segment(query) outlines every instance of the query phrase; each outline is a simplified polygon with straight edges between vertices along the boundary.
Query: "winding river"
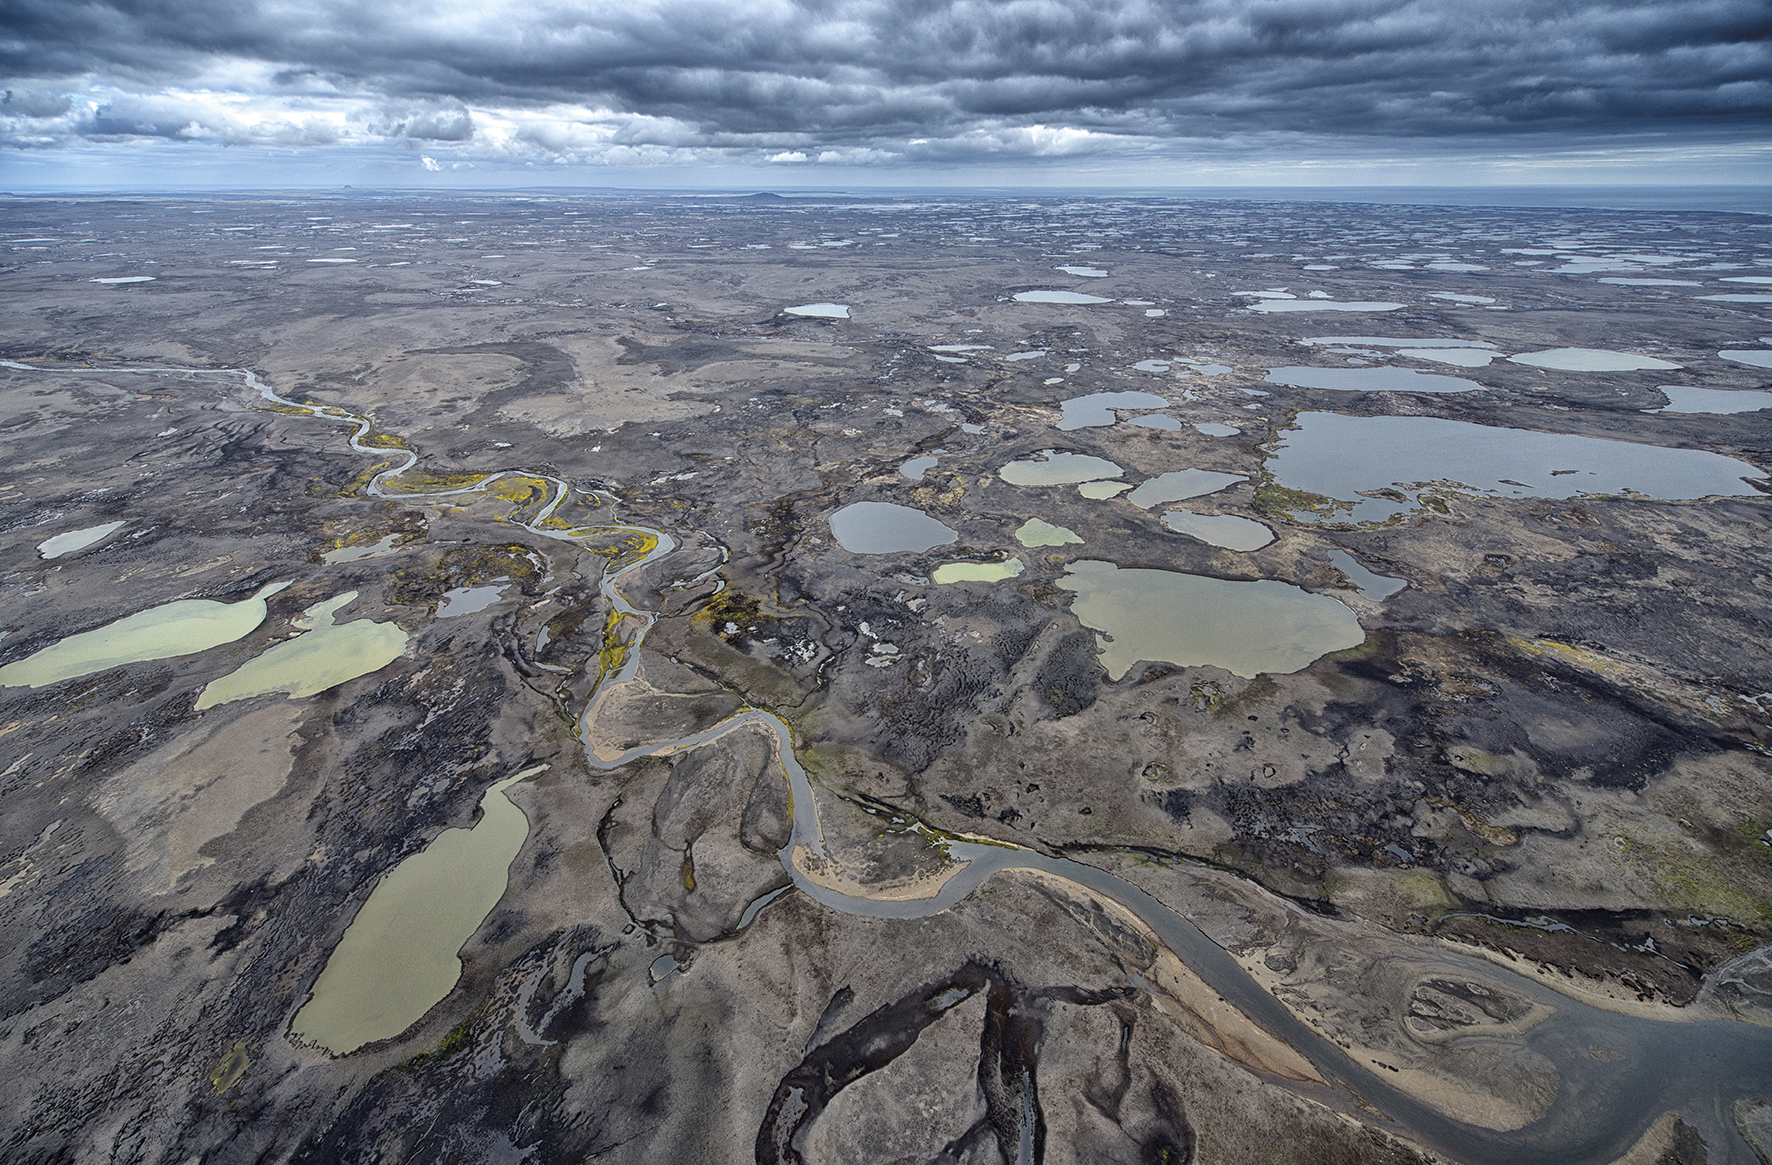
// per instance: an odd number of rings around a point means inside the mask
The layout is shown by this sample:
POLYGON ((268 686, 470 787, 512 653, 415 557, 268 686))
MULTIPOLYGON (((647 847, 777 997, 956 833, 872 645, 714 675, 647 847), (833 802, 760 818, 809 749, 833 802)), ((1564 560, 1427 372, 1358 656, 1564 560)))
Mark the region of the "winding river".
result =
MULTIPOLYGON (((1610 1165, 1663 1113, 1674 1109, 1706 1139, 1714 1162, 1754 1165, 1758 1158, 1733 1127, 1728 1111, 1736 1098, 1772 1096, 1772 1029, 1729 1020, 1668 1021, 1601 1009, 1474 956, 1444 949, 1423 952, 1420 967, 1488 980, 1555 1010, 1517 1039, 1549 1059, 1562 1079, 1555 1099, 1541 1118, 1513 1132, 1497 1132, 1463 1123, 1398 1089, 1301 1021, 1193 924, 1142 889, 1097 867, 1002 843, 950 839, 944 844, 957 869, 931 897, 879 899, 843 892, 817 882, 804 867, 808 860, 827 858, 813 787, 794 753, 790 725, 770 712, 748 707, 698 734, 636 746, 614 757, 598 758, 589 739, 598 708, 611 689, 632 680, 640 663, 637 649, 658 616, 633 604, 620 591, 624 580, 673 552, 677 544, 665 531, 625 524, 564 528, 543 528, 573 490, 566 481, 516 469, 493 474, 462 488, 385 492, 386 483, 412 469, 419 455, 401 447, 402 462, 373 475, 365 489, 377 497, 443 497, 483 491, 502 476, 523 476, 548 481, 553 495, 523 526, 538 536, 569 542, 612 533, 635 535, 645 553, 605 574, 600 589, 610 609, 603 660, 606 669, 578 721, 586 760, 596 770, 613 770, 641 756, 662 756, 711 745, 734 731, 767 733, 791 793, 792 827, 778 858, 799 892, 832 910, 873 918, 918 918, 951 908, 994 874, 1025 869, 1070 880, 1129 909, 1222 998, 1310 1060, 1331 1086, 1287 1084, 1302 1093, 1391 1126, 1453 1159, 1479 1165, 1610 1165)), ((350 424, 353 450, 383 456, 389 447, 364 444, 373 422, 334 406, 311 406, 284 399, 248 369, 139 368, 103 370, 234 376, 280 409, 350 424)), ((0 366, 36 372, 58 371, 2 360, 0 366)))

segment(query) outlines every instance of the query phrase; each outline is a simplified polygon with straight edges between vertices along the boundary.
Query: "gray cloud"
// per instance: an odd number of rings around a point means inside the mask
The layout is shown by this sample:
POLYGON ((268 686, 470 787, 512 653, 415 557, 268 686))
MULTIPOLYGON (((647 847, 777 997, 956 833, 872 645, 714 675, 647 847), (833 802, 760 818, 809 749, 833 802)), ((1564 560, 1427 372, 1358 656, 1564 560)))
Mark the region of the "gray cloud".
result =
POLYGON ((422 141, 465 142, 474 136, 473 116, 466 106, 458 102, 431 104, 412 102, 399 102, 386 105, 367 121, 367 128, 377 135, 389 137, 404 137, 422 141))
POLYGON ((271 136, 322 132, 299 109, 353 100, 363 133, 476 148, 786 151, 859 157, 1047 155, 1145 149, 1171 141, 1298 133, 1393 141, 1576 137, 1655 133, 1760 141, 1772 107, 1772 15, 1762 0, 923 0, 566 2, 462 6, 315 0, 301 7, 223 0, 13 0, 0 63, 25 96, 0 105, 0 117, 55 117, 52 100, 31 95, 104 84, 122 95, 68 125, 68 133, 178 137, 254 132, 139 104, 179 87, 251 92, 284 111, 262 123, 271 136), (612 119, 594 135, 564 123, 612 119), (1059 143, 1037 127, 1086 132, 1059 143), (517 127, 503 134, 483 132, 500 120, 517 127))
POLYGON ((0 115, 37 119, 54 118, 67 114, 72 106, 72 98, 64 93, 49 93, 26 90, 7 90, 0 102, 0 115))

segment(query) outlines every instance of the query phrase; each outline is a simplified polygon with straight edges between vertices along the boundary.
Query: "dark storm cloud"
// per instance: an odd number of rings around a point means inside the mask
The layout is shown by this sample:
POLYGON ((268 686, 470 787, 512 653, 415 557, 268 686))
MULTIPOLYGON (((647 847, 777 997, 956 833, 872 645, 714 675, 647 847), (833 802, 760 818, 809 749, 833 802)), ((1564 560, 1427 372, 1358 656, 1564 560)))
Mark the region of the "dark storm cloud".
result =
MULTIPOLYGON (((1756 137, 1772 113, 1772 11, 1763 0, 1206 0, 1170 4, 1129 0, 838 0, 834 3, 728 2, 453 4, 322 2, 296 5, 214 0, 12 0, 0 65, 34 110, 53 108, 54 93, 98 82, 147 97, 160 88, 258 85, 267 97, 358 97, 374 103, 370 132, 453 143, 472 139, 476 122, 465 106, 519 109, 567 103, 664 120, 676 128, 636 131, 680 144, 915 149, 1017 127, 1060 125, 1149 140, 1268 133, 1437 138, 1547 131, 1590 136, 1654 129, 1756 137)), ((87 133, 179 133, 172 121, 107 114, 82 119, 87 133)))

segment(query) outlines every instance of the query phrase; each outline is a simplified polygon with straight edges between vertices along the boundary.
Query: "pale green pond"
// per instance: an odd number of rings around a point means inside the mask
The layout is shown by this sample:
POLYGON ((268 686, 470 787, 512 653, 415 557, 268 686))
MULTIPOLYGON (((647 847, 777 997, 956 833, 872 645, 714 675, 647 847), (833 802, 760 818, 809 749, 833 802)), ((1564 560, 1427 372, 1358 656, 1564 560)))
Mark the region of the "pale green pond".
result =
POLYGON ((80 551, 98 543, 126 525, 125 520, 68 532, 53 536, 38 544, 37 551, 42 558, 49 560, 80 551))
POLYGON ((1085 498, 1093 500, 1103 500, 1114 497, 1132 487, 1130 482, 1110 481, 1094 481, 1082 483, 1078 487, 1079 494, 1085 498))
POLYGON ((195 705, 197 710, 276 691, 298 698, 307 697, 382 668, 402 654, 409 636, 395 624, 360 619, 340 625, 333 621, 335 613, 357 597, 358 592, 352 590, 309 608, 292 623, 306 633, 275 645, 226 676, 207 684, 195 705))
POLYGON ((1364 632, 1348 607, 1332 597, 1314 594, 1278 580, 1244 582, 1152 569, 1122 569, 1109 562, 1085 560, 1071 564, 1057 586, 1077 593, 1071 610, 1085 626, 1103 633, 1101 661, 1111 680, 1119 680, 1139 661, 1162 661, 1184 666, 1216 666, 1248 679, 1262 673, 1288 673, 1300 670, 1327 653, 1356 646, 1364 641, 1364 632))
POLYGON ((0 669, 0 685, 38 687, 127 664, 193 654, 244 637, 262 623, 267 613, 266 599, 292 584, 283 582, 266 585, 249 599, 230 604, 212 600, 178 600, 120 619, 104 627, 70 636, 0 669))
POLYGON ((992 582, 1019 576, 1025 568, 1022 560, 1011 557, 1001 562, 991 563, 956 562, 943 564, 935 568, 931 576, 935 584, 948 584, 967 581, 992 582))
POLYGON ((460 949, 479 927, 505 892, 509 869, 528 835, 528 820, 503 790, 549 767, 539 764, 492 785, 481 800, 481 820, 471 828, 445 829, 425 849, 401 862, 376 886, 336 947, 290 1029, 291 1034, 341 1056, 368 1043, 399 1035, 449 993, 461 974, 460 949))
POLYGON ((1015 533, 1016 538, 1024 546, 1030 548, 1082 543, 1084 540, 1074 532, 1064 527, 1051 524, 1037 518, 1029 518, 1015 533))

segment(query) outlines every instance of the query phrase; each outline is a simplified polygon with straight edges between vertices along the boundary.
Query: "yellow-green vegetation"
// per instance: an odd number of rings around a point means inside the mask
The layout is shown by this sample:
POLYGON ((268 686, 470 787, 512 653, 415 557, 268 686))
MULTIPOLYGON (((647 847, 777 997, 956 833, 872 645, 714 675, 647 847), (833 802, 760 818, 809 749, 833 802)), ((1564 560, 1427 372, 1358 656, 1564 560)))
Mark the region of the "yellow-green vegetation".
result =
POLYGON ((1333 516, 1343 511, 1351 511, 1352 505, 1321 495, 1278 485, 1264 466, 1261 471, 1261 483, 1257 488, 1254 499, 1255 508, 1274 519, 1290 520, 1292 514, 1303 511, 1326 516, 1333 516))
MULTIPOLYGON (((873 785, 893 766, 861 748, 832 741, 795 748, 795 756, 810 777, 826 785, 873 785)), ((894 770, 895 779, 900 775, 894 770)))
POLYGON ((373 432, 357 439, 359 445, 376 448, 391 448, 409 450, 410 446, 402 438, 389 434, 373 432))
POLYGON ((1432 921, 1458 904, 1456 900, 1437 876, 1422 872, 1409 872, 1398 876, 1397 888, 1416 910, 1425 915, 1432 921))
POLYGON ((911 495, 914 504, 923 509, 935 508, 952 509, 958 506, 966 494, 967 488, 965 477, 957 473, 938 473, 931 471, 925 475, 925 480, 934 479, 934 483, 925 485, 912 490, 911 495), (945 479, 945 488, 940 484, 945 479))
POLYGON ((618 672, 626 663, 632 644, 622 636, 622 625, 626 617, 618 611, 610 611, 605 620, 602 644, 599 655, 599 684, 607 676, 618 672))
POLYGON ((638 560, 653 552, 658 547, 658 538, 650 533, 634 532, 619 541, 606 551, 611 557, 611 566, 629 560, 638 560))
POLYGON ((510 502, 519 507, 546 501, 551 492, 551 486, 545 479, 523 475, 515 475, 501 478, 487 487, 486 494, 510 502))
POLYGON ((541 525, 549 529, 571 530, 583 527, 592 527, 596 525, 603 504, 596 496, 572 491, 568 496, 541 525))
MULTIPOLYGON (((1723 839, 1724 853, 1715 856, 1664 848, 1623 834, 1619 839, 1625 858, 1651 876, 1672 908, 1704 917, 1724 917, 1764 935, 1772 926, 1772 899, 1754 889, 1766 886, 1772 873, 1772 849, 1757 845, 1757 835, 1747 831, 1759 823, 1751 821, 1744 823, 1740 847, 1728 843, 1734 839, 1723 839)), ((1743 934, 1742 939, 1749 949, 1764 940, 1743 934)))
POLYGON ((444 553, 434 565, 396 572, 388 591, 389 602, 423 607, 434 602, 453 587, 479 585, 505 580, 528 581, 540 570, 529 548, 518 544, 452 548, 444 553))
POLYGON ((208 1078, 217 1096, 224 1095, 240 1083, 252 1063, 244 1039, 234 1042, 232 1047, 209 1073, 208 1078))
POLYGON ((473 487, 486 479, 490 475, 481 473, 439 474, 413 469, 391 480, 385 487, 403 492, 421 493, 459 490, 473 487))
POLYGON ((491 1000, 486 1000, 448 1032, 435 1046, 412 1057, 399 1066, 400 1070, 415 1071, 440 1063, 467 1046, 474 1027, 487 1012, 491 1000))
POLYGON ((1635 678, 1631 670, 1593 651, 1547 639, 1525 639, 1509 636, 1505 641, 1509 647, 1523 654, 1570 664, 1624 682, 1635 678))
POLYGON ((1227 693, 1216 710, 1220 714, 1237 714, 1244 707, 1259 705, 1263 702, 1276 696, 1279 692, 1279 685, 1270 672, 1262 672, 1235 693, 1227 693))
POLYGON ((759 599, 729 586, 692 614, 692 621, 699 625, 709 627, 717 636, 729 638, 723 627, 729 623, 738 627, 741 631, 756 624, 763 617, 759 599))
POLYGON ((344 486, 334 489, 329 482, 321 481, 315 483, 310 489, 310 493, 316 496, 335 496, 341 498, 360 496, 362 492, 376 475, 391 467, 393 463, 389 461, 378 461, 363 470, 344 486))

